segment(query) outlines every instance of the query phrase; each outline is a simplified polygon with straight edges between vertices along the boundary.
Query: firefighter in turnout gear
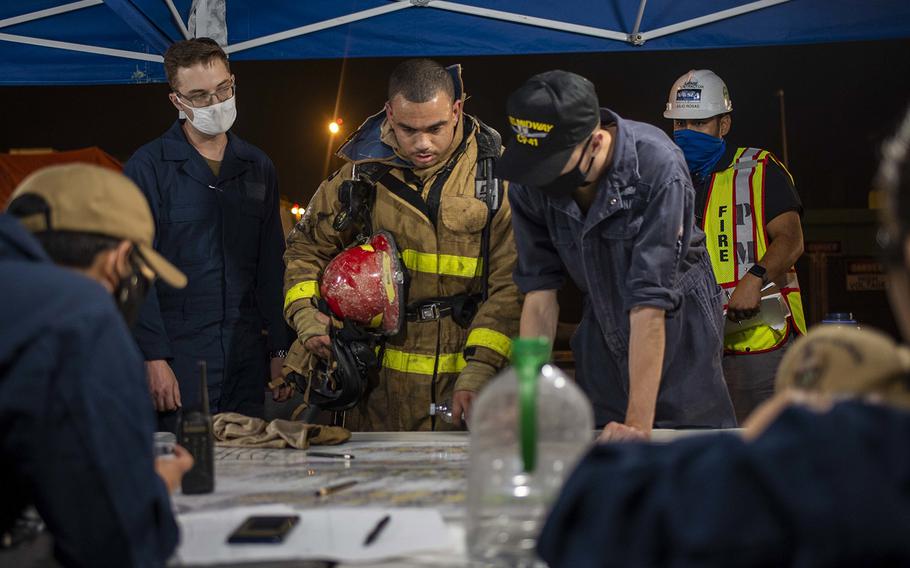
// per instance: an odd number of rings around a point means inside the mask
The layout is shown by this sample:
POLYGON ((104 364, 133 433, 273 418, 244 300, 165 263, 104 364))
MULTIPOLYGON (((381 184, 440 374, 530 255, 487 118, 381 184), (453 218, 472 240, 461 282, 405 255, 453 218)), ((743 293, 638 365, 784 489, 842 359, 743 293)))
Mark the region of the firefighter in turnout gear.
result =
POLYGON ((286 369, 305 376, 317 358, 332 358, 329 325, 339 326, 337 312, 330 325, 324 313, 327 302, 319 296, 320 281, 329 262, 346 248, 364 245, 376 231, 386 231, 394 237, 406 275, 404 309, 400 331, 377 344, 376 368, 367 375, 365 389, 357 405, 346 413, 345 426, 353 430, 382 431, 428 430, 450 427, 432 414, 435 404, 451 400, 456 426, 462 426, 462 414, 468 417, 475 393, 510 359, 510 338, 517 333, 521 306, 519 293, 512 280, 515 252, 505 187, 493 178, 493 166, 501 151, 499 134, 461 110, 464 98, 459 65, 446 69, 430 60, 409 60, 399 65, 391 75, 386 109, 367 119, 338 152, 347 163, 319 186, 302 219, 288 237, 284 314, 299 335, 286 360, 286 369))
POLYGON ((699 227, 705 231, 715 277, 726 293, 727 324, 724 341, 724 374, 740 423, 759 404, 773 393, 775 372, 785 349, 796 335, 806 332, 804 312, 794 264, 803 252, 803 236, 800 221, 802 207, 790 172, 772 153, 759 148, 728 145, 725 139, 731 128, 732 103, 725 83, 711 70, 692 70, 680 77, 671 88, 664 116, 673 120, 673 136, 685 155, 696 192, 696 214, 699 227), (780 313, 790 312, 784 325, 768 325, 767 306, 775 306, 773 293, 780 295, 780 313))

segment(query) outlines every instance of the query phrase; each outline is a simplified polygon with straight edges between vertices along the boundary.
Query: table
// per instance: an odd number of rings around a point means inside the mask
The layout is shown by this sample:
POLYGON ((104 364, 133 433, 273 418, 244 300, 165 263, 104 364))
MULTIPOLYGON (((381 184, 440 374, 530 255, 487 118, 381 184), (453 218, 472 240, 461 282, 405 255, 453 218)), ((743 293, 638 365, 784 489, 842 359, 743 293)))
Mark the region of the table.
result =
MULTIPOLYGON (((354 454, 353 460, 311 457, 304 451, 289 449, 256 449, 217 447, 215 453, 216 488, 214 493, 205 495, 175 495, 175 503, 178 513, 219 510, 240 506, 281 503, 302 509, 317 507, 434 507, 440 512, 450 532, 449 550, 369 566, 463 566, 467 564, 464 542, 464 508, 467 479, 469 433, 415 432, 409 433, 365 432, 353 433, 350 441, 340 446, 319 446, 313 450, 354 454), (358 479, 357 485, 325 497, 318 497, 313 493, 320 488, 351 479, 358 479)), ((683 436, 717 432, 704 430, 680 431, 654 430, 653 441, 664 442, 683 436)), ((275 564, 269 566, 302 565, 296 562, 275 564)))

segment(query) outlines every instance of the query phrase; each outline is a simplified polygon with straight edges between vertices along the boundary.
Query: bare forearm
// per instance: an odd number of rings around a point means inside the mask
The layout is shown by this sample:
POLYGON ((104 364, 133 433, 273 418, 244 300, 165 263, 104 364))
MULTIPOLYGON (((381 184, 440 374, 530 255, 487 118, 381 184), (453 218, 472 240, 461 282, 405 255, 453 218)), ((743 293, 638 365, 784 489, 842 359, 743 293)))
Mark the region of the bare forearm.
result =
POLYGON ((556 290, 541 290, 531 292, 526 295, 522 308, 519 333, 521 337, 547 337, 551 342, 555 339, 559 313, 559 308, 556 290))
POLYGON ((797 212, 787 212, 773 219, 768 225, 767 230, 770 241, 766 252, 759 262, 767 271, 767 275, 770 280, 776 280, 786 273, 797 261, 804 251, 803 234, 797 212))
POLYGON ((629 401, 626 414, 625 424, 649 434, 653 426, 657 396, 660 384, 665 348, 665 310, 649 307, 639 307, 632 310, 630 314, 629 367, 629 401))
POLYGON ((776 281, 786 273, 792 267, 802 254, 803 247, 801 238, 797 241, 790 236, 783 236, 771 242, 765 254, 758 262, 766 269, 769 280, 776 281))

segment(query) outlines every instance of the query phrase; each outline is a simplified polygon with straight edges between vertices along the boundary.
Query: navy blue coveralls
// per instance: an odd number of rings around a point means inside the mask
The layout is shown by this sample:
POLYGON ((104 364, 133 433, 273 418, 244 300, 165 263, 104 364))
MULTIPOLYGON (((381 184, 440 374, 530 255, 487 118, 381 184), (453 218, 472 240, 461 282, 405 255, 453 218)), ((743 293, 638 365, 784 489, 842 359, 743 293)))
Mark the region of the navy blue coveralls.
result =
POLYGON ((187 275, 188 285, 180 291, 158 282, 145 304, 133 332, 146 360, 168 359, 179 382, 183 408, 193 408, 200 401, 198 361, 206 360, 211 412, 230 411, 262 417, 265 385, 268 380, 268 351, 286 349, 291 341, 282 315, 284 264, 284 238, 279 215, 279 198, 274 164, 262 151, 230 133, 218 177, 187 139, 178 120, 164 135, 139 149, 125 165, 124 173, 134 180, 147 197, 156 223, 155 249, 187 275))
POLYGON ((762 435, 749 444, 738 435, 724 434, 694 436, 664 445, 630 443, 597 445, 582 461, 567 480, 537 543, 540 554, 551 568, 635 567, 644 566, 699 567, 883 567, 910 566, 910 412, 853 401, 837 405, 822 415, 801 407, 786 408, 762 435))
POLYGON ((694 226, 694 192, 683 154, 664 132, 648 124, 625 120, 602 108, 602 124, 616 126, 612 164, 600 181, 595 199, 586 216, 571 197, 551 198, 537 190, 512 183, 509 193, 518 256, 514 279, 522 292, 558 289, 564 284, 566 271, 584 295, 583 318, 570 343, 576 360, 576 379, 593 404, 596 425, 624 421, 629 391, 629 312, 636 306, 649 306, 666 311, 666 343, 662 377, 656 405, 655 428, 735 426, 733 410, 722 374, 722 302, 704 243, 705 234, 694 226))
POLYGON ((109 293, 98 283, 72 270, 54 266, 39 244, 13 217, 0 213, 0 399, 0 533, 5 532, 27 504, 34 504, 53 536, 56 558, 65 566, 119 567, 162 567, 176 545, 178 535, 166 487, 154 470, 152 433, 156 424, 142 357, 109 293))

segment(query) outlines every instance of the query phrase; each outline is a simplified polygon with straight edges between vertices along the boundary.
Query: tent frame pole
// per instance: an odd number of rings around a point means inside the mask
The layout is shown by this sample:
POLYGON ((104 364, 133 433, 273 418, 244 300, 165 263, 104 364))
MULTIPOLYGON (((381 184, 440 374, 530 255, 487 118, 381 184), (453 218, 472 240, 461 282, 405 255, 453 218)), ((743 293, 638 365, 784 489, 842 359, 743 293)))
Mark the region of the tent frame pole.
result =
POLYGON ((103 4, 103 0, 81 0, 76 2, 38 11, 33 12, 0 20, 0 28, 11 26, 18 24, 49 17, 69 12, 97 5, 103 4))
POLYGON ((744 14, 791 1, 792 0, 759 0, 744 5, 703 16, 649 31, 641 33, 641 42, 646 41, 704 25, 731 18, 744 14))
POLYGON ((648 0, 641 0, 633 29, 631 33, 627 37, 627 41, 637 46, 642 44, 644 41, 641 34, 639 32, 645 9, 648 0))
POLYGON ((407 0, 402 0, 390 5, 386 5, 322 21, 262 37, 224 46, 224 51, 229 54, 296 37, 324 30, 330 28, 409 8, 413 5, 407 0))
POLYGON ((159 63, 163 63, 163 56, 160 55, 94 46, 89 45, 43 39, 10 34, 0 33, 0 41, 5 41, 24 44, 79 52, 96 54, 129 59, 134 59, 159 63))
MULTIPOLYGON (((521 14, 465 5, 445 0, 424 0, 420 5, 430 8, 478 16, 521 24, 607 39, 624 42, 628 40, 628 34, 616 31, 564 22, 560 21, 529 16, 521 14)), ((407 2, 411 0, 393 0, 407 2)))
POLYGON ((174 20, 177 24, 180 31, 186 41, 192 38, 182 18, 173 1, 174 0, 164 0, 168 7, 174 20))
MULTIPOLYGON (((98 47, 89 45, 58 41, 12 34, 0 33, 0 41, 5 41, 15 43, 73 51, 155 62, 159 63, 163 62, 163 56, 117 49, 98 47)), ((41 19, 94 6, 103 4, 103 0, 82 0, 51 8, 0 20, 0 29, 18 24, 41 19)))

